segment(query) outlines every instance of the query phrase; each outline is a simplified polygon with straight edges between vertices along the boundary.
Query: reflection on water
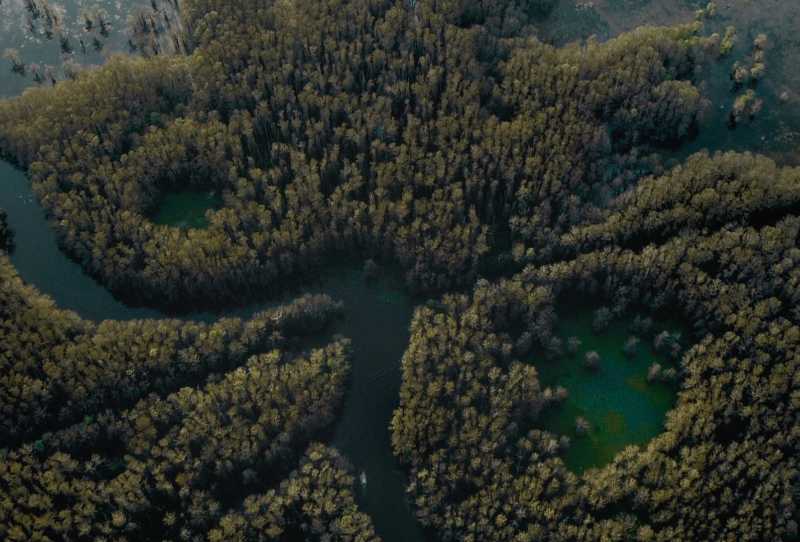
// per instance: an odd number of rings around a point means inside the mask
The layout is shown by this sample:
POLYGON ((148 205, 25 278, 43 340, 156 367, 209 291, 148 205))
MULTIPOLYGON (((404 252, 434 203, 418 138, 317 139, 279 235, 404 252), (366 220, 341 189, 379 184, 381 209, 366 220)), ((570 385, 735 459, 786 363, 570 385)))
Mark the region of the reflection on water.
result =
POLYGON ((185 48, 182 40, 175 40, 172 34, 182 30, 176 11, 177 0, 0 0, 0 51, 3 57, 0 70, 0 97, 17 95, 32 84, 51 84, 85 68, 100 65, 109 55, 129 52, 135 50, 148 54, 171 53, 177 46, 181 51, 185 48), (152 30, 161 34, 157 37, 148 34, 152 30))

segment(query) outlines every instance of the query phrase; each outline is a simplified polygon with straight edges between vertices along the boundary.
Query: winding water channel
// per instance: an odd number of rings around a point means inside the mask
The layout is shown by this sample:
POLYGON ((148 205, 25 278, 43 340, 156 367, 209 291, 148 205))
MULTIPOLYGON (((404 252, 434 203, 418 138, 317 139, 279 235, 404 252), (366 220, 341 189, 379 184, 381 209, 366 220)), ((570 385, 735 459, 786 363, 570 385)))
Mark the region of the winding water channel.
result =
MULTIPOLYGON (((345 304, 345 317, 335 323, 330 331, 350 338, 352 342, 352 368, 349 388, 330 443, 349 459, 356 473, 365 472, 368 484, 355 490, 360 509, 371 517, 378 533, 386 542, 424 540, 423 533, 404 494, 405 478, 396 463, 390 447, 389 421, 398 401, 400 381, 400 360, 408 341, 408 329, 414 302, 390 277, 367 283, 357 267, 348 265, 333 270, 299 292, 292 292, 287 298, 306 291, 327 294, 345 304)), ((116 300, 107 290, 84 273, 78 264, 70 260, 58 247, 55 233, 51 229, 24 173, 5 162, 0 162, 0 206, 7 211, 9 224, 14 231, 16 247, 10 258, 22 279, 53 299, 62 308, 75 311, 84 318, 97 321, 106 319, 123 320, 166 317, 160 311, 146 308, 132 308, 116 300)), ((191 313, 180 316, 187 319, 209 321, 222 316, 246 317, 267 307, 268 303, 259 303, 218 313, 191 313)))
MULTIPOLYGON (((366 284, 357 265, 349 264, 327 272, 316 283, 287 294, 286 298, 305 292, 326 293, 345 304, 345 317, 334 324, 329 332, 342 334, 352 340, 352 375, 345 401, 329 443, 339 449, 351 462, 355 473, 366 472, 367 486, 355 488, 359 507, 372 518, 378 534, 387 542, 425 540, 425 536, 404 494, 405 478, 396 463, 390 447, 389 420, 397 405, 400 382, 400 359, 408 341, 408 327, 415 300, 389 279, 366 284)), ((761 151, 783 162, 796 163, 800 158, 786 149, 794 149, 800 138, 800 92, 795 89, 799 78, 791 60, 800 46, 794 34, 800 10, 795 2, 786 2, 774 10, 767 10, 758 18, 753 18, 747 0, 736 0, 726 7, 716 25, 739 24, 742 37, 729 60, 709 67, 704 90, 711 103, 698 138, 676 151, 672 158, 679 160, 701 148, 761 151), (758 120, 731 131, 725 123, 732 99, 729 76, 732 63, 747 54, 756 32, 767 32, 774 43, 768 54, 770 76, 759 89, 767 107, 758 120), (788 88, 787 99, 777 99, 788 88)), ((0 160, 0 208, 5 209, 17 244, 10 258, 22 279, 53 299, 62 308, 75 311, 83 318, 97 321, 168 317, 158 310, 123 305, 62 252, 24 173, 0 160)), ((678 3, 665 0, 639 1, 643 7, 631 16, 621 9, 616 12, 607 7, 615 2, 598 1, 599 10, 576 10, 581 3, 561 2, 543 35, 556 44, 593 33, 604 39, 640 22, 670 23, 686 21, 692 12, 688 8, 658 17, 645 6, 674 8, 678 3)), ((0 48, 19 47, 24 60, 57 63, 60 59, 50 43, 21 34, 22 1, 0 2, 0 48)), ((268 306, 265 302, 213 314, 208 312, 184 314, 181 318, 210 321, 222 316, 248 316, 268 306)), ((20 93, 31 82, 7 73, 0 75, 0 96, 11 96, 20 93)), ((67 15, 77 18, 76 2, 67 1, 67 15)), ((121 0, 115 9, 125 12, 131 1, 121 0)), ((83 59, 88 63, 101 62, 100 54, 83 59)))

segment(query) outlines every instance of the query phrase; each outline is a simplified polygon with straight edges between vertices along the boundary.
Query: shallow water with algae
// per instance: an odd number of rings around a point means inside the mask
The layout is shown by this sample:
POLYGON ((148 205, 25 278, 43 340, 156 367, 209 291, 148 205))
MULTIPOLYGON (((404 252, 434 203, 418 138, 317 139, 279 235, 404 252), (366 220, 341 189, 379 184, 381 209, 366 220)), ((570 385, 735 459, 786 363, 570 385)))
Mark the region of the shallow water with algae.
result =
POLYGON ((558 404, 549 406, 540 414, 539 427, 570 438, 570 445, 563 458, 568 467, 578 474, 592 467, 600 467, 612 461, 615 455, 627 446, 644 444, 662 431, 665 415, 675 404, 678 386, 658 378, 648 380, 648 373, 655 362, 665 370, 677 367, 677 362, 663 350, 655 351, 653 335, 666 331, 673 337, 680 335, 679 343, 686 343, 685 328, 678 321, 654 320, 650 333, 637 335, 632 333, 633 315, 612 321, 606 330, 596 333, 593 328, 593 310, 584 307, 561 318, 557 327, 558 336, 566 343, 572 337, 582 341, 574 354, 567 353, 556 359, 547 359, 541 354, 536 356, 533 362, 539 372, 542 387, 565 387, 569 395, 566 400, 558 404), (594 369, 586 367, 585 358, 590 351, 599 354, 599 364, 594 369), (627 354, 624 350, 626 341, 632 336, 639 338, 638 345, 627 354), (582 435, 576 427, 577 418, 584 418, 590 426, 582 435))

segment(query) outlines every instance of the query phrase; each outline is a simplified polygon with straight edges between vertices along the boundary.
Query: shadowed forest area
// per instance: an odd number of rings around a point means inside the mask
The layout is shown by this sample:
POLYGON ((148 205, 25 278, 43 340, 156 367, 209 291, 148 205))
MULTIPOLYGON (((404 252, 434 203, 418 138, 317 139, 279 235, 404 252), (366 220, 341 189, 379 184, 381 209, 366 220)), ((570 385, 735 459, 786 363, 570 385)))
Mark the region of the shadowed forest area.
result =
MULTIPOLYGON (((0 194, 0 291, 0 538, 11 540, 185 540, 701 541, 797 541, 800 516, 800 168, 792 166, 795 92, 768 81, 772 50, 793 50, 759 27, 739 32, 732 22, 748 13, 730 2, 683 6, 673 14, 663 2, 534 0, 186 0, 136 13, 129 55, 115 55, 100 65, 0 102, 0 150, 29 180, 0 194), (30 251, 14 261, 14 249, 41 251, 55 266, 78 267, 97 283, 83 282, 88 296, 101 287, 113 294, 91 318, 60 306, 71 283, 34 271, 46 261, 30 251), (341 264, 362 269, 320 294, 305 293, 341 264), (35 214, 56 238, 36 246, 44 237, 27 218, 35 214), (668 10, 668 27, 638 24, 668 10), (762 134, 783 122, 773 141, 762 134), (30 285, 24 277, 49 277, 30 285)), ((46 23, 48 5, 32 2, 28 11, 46 23)))

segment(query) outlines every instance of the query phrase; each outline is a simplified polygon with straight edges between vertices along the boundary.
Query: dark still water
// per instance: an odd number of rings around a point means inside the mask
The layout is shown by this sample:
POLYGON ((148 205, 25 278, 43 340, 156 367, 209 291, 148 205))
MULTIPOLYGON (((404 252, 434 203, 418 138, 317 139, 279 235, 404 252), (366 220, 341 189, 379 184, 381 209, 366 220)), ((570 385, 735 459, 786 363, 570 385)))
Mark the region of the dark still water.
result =
POLYGON ((223 204, 222 198, 212 191, 182 191, 164 194, 153 219, 154 224, 175 226, 184 229, 191 228, 199 229, 208 228, 209 222, 205 215, 207 211, 221 208, 223 204))
MULTIPOLYGON (((400 281, 388 276, 369 281, 364 280, 360 266, 351 263, 333 269, 306 287, 286 294, 286 300, 303 292, 326 293, 345 304, 345 317, 331 326, 330 332, 346 336, 352 340, 352 377, 342 410, 334 429, 331 443, 352 463, 357 480, 362 472, 366 475, 366 486, 357 481, 355 491, 359 507, 372 518, 377 532, 386 542, 423 540, 423 534, 405 497, 405 479, 395 462, 390 445, 389 422, 398 402, 400 381, 400 360, 407 345, 413 302, 400 286, 400 281)), ((0 162, 0 206, 7 211, 9 224, 14 231, 16 247, 10 258, 21 278, 55 300, 59 307, 75 311, 84 318, 95 320, 111 319, 118 320, 166 317, 154 309, 128 307, 115 299, 108 291, 88 276, 58 248, 56 236, 34 196, 24 173, 4 162, 0 162)), ((247 316, 278 302, 252 305, 218 314, 202 313, 185 314, 182 318, 209 321, 221 316, 247 316)))
POLYGON ((24 173, 6 162, 0 161, 0 207, 7 211, 9 224, 14 233, 15 248, 10 257, 11 261, 24 280, 55 300, 59 307, 76 311, 84 318, 94 320, 112 319, 119 320, 143 318, 159 318, 160 312, 150 309, 127 307, 119 302, 105 289, 84 273, 80 265, 70 260, 59 250, 56 234, 45 219, 44 212, 32 192, 29 181, 24 173))

